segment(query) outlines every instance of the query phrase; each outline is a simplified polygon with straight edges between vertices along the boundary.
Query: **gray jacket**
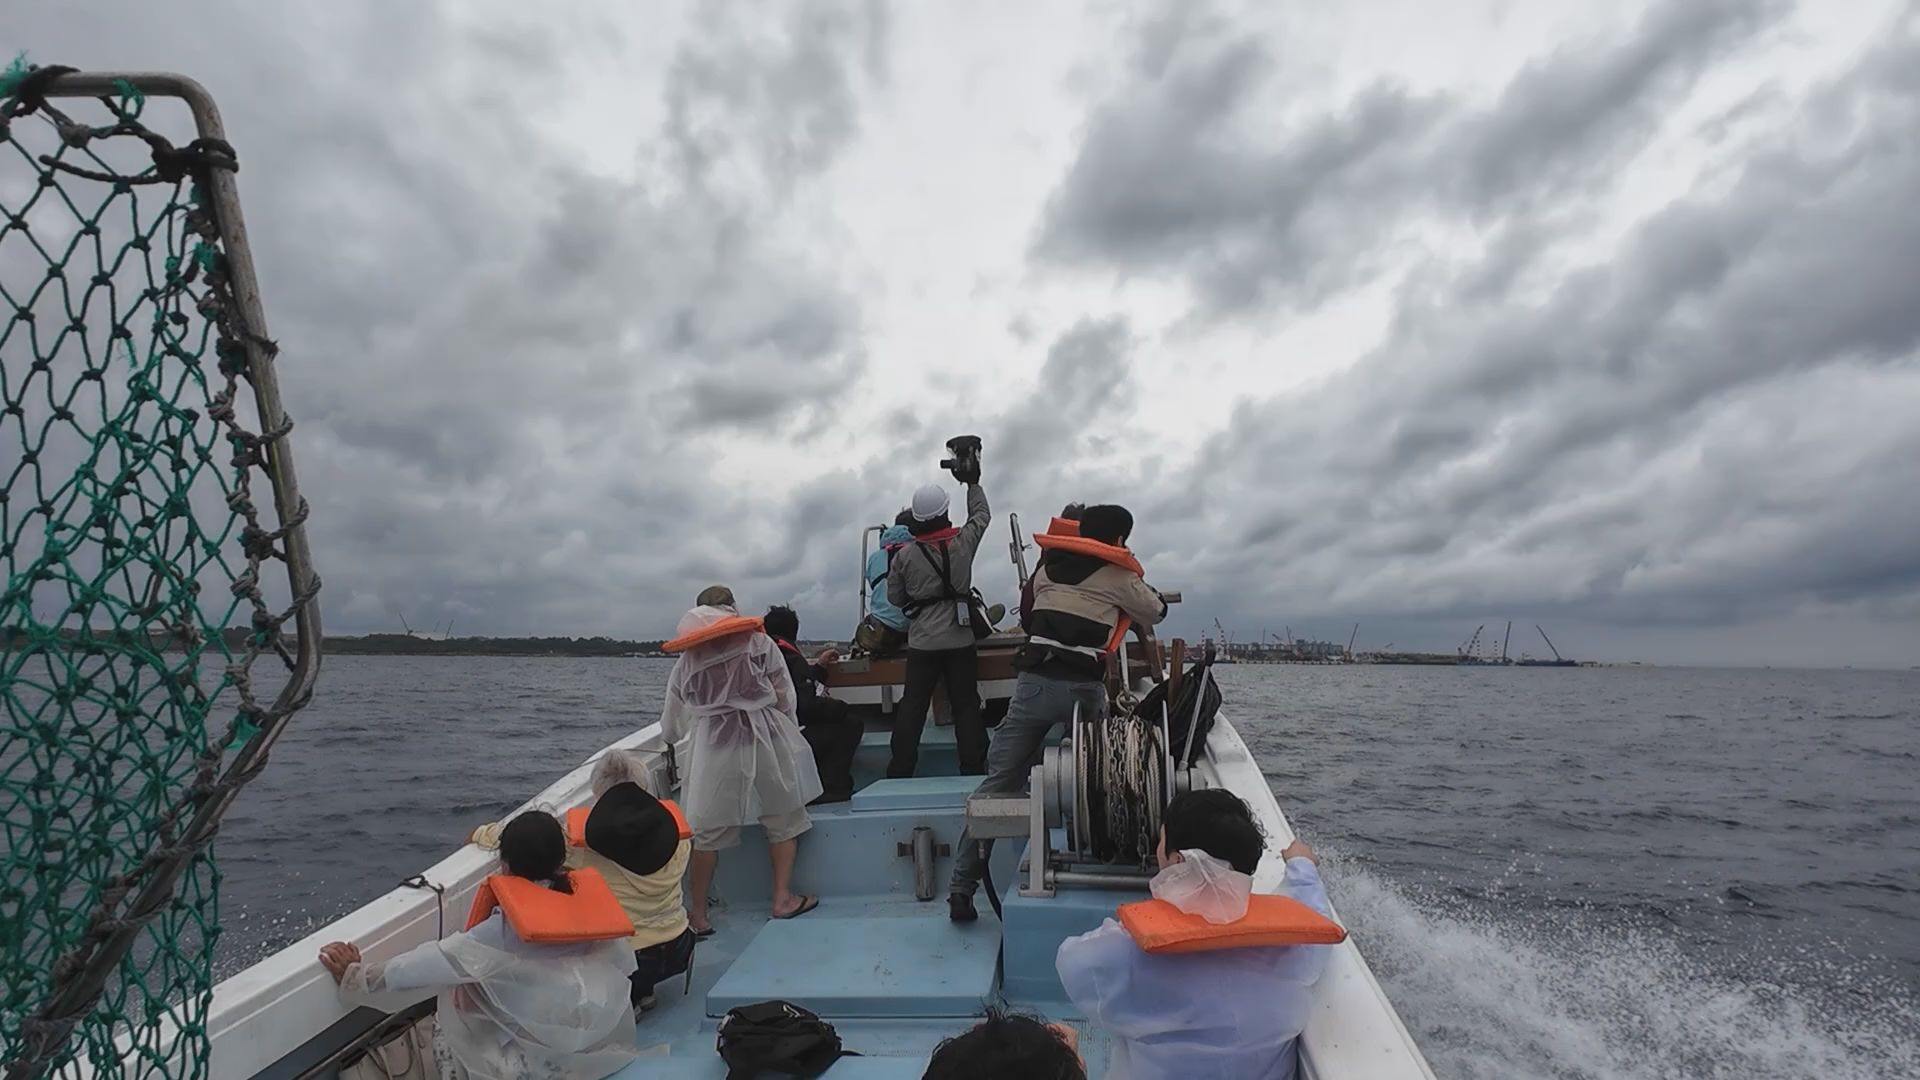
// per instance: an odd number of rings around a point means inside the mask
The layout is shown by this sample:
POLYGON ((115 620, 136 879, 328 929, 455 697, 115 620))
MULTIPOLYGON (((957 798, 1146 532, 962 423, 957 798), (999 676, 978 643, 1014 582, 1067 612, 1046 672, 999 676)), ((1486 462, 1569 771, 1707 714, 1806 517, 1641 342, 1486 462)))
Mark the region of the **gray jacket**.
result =
MULTIPOLYGON (((887 580, 888 599, 903 610, 914 600, 937 597, 945 593, 939 570, 941 546, 947 548, 951 583, 964 596, 972 587, 972 565, 984 534, 992 519, 984 490, 976 483, 967 486, 968 519, 944 545, 915 542, 894 552, 887 580)), ((907 648, 915 650, 941 650, 963 648, 976 644, 972 629, 958 624, 954 602, 938 602, 921 607, 910 618, 907 648)))

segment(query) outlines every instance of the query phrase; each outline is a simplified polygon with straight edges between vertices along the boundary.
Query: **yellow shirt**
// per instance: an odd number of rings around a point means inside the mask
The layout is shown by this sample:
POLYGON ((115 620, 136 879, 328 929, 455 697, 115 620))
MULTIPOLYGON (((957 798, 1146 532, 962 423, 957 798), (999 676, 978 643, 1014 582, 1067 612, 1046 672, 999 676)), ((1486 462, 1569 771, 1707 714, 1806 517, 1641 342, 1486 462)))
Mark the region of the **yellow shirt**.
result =
MULTIPOLYGON (((655 873, 643 876, 634 874, 618 864, 586 848, 570 848, 566 865, 570 868, 588 867, 600 872, 637 930, 628 942, 635 951, 676 939, 689 928, 682 889, 682 882, 691 851, 690 841, 682 840, 667 863, 655 873)), ((469 841, 488 850, 497 849, 502 826, 496 822, 475 828, 469 841)))
POLYGON ((682 890, 682 881, 691 851, 691 841, 681 840, 669 861, 651 875, 638 875, 587 848, 570 848, 567 865, 571 868, 584 866, 597 870, 606 880, 611 890, 637 929, 630 942, 635 951, 676 939, 689 928, 682 890))

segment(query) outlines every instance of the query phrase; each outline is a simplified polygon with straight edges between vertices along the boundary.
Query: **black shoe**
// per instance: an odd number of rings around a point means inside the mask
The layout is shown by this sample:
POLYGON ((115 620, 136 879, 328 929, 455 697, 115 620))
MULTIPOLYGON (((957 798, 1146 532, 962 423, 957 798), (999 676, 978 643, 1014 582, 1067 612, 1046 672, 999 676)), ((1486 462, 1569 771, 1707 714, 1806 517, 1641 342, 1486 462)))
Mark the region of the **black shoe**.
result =
POLYGON ((969 923, 977 920, 978 916, 972 897, 961 893, 951 893, 948 899, 950 921, 957 923, 969 923))

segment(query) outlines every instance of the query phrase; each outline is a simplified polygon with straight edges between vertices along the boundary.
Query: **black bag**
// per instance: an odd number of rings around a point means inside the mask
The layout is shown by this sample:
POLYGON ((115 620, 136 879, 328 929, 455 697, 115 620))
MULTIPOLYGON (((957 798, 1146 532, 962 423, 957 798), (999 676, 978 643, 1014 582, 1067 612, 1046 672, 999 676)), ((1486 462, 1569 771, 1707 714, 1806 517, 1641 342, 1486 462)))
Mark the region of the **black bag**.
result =
POLYGON ((1168 682, 1161 682, 1150 689, 1137 706, 1136 714, 1157 724, 1162 707, 1166 705, 1171 755, 1176 764, 1192 767, 1209 734, 1222 703, 1222 696, 1212 676, 1210 662, 1203 660, 1194 664, 1183 677, 1178 697, 1169 703, 1167 699, 1168 682))
POLYGON ((859 1056, 843 1048, 835 1029, 812 1012, 784 1001, 770 1001, 732 1008, 718 1024, 717 1050, 729 1068, 727 1080, 754 1080, 764 1072, 806 1078, 818 1077, 843 1056, 859 1056))
POLYGON ((976 641, 987 637, 994 631, 986 616, 986 603, 976 587, 963 596, 952 583, 950 551, 944 542, 940 547, 940 561, 936 563, 926 544, 916 544, 934 570, 939 574, 945 589, 943 596, 927 599, 918 599, 903 607, 903 611, 911 617, 932 604, 946 602, 965 602, 969 608, 968 625, 976 641))

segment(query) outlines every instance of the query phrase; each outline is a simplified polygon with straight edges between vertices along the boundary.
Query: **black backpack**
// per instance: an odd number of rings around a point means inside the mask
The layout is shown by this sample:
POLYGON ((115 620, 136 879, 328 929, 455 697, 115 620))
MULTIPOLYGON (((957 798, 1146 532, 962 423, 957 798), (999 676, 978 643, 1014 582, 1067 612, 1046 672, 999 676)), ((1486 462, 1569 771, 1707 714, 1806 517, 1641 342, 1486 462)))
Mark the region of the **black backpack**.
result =
POLYGON ((1157 724, 1162 707, 1166 707, 1171 745, 1170 754, 1177 765, 1191 767, 1196 761, 1213 726, 1222 702, 1222 695, 1212 676, 1210 662, 1203 660, 1194 664, 1183 677, 1178 695, 1169 703, 1167 694, 1168 682, 1161 682, 1150 689, 1136 707, 1136 714, 1157 724))
POLYGON ((717 1050, 729 1067, 728 1080, 754 1080, 766 1071, 781 1076, 818 1077, 843 1056, 859 1056, 844 1049, 834 1028, 815 1014, 790 1002, 776 1000, 731 1008, 718 1025, 717 1050))

